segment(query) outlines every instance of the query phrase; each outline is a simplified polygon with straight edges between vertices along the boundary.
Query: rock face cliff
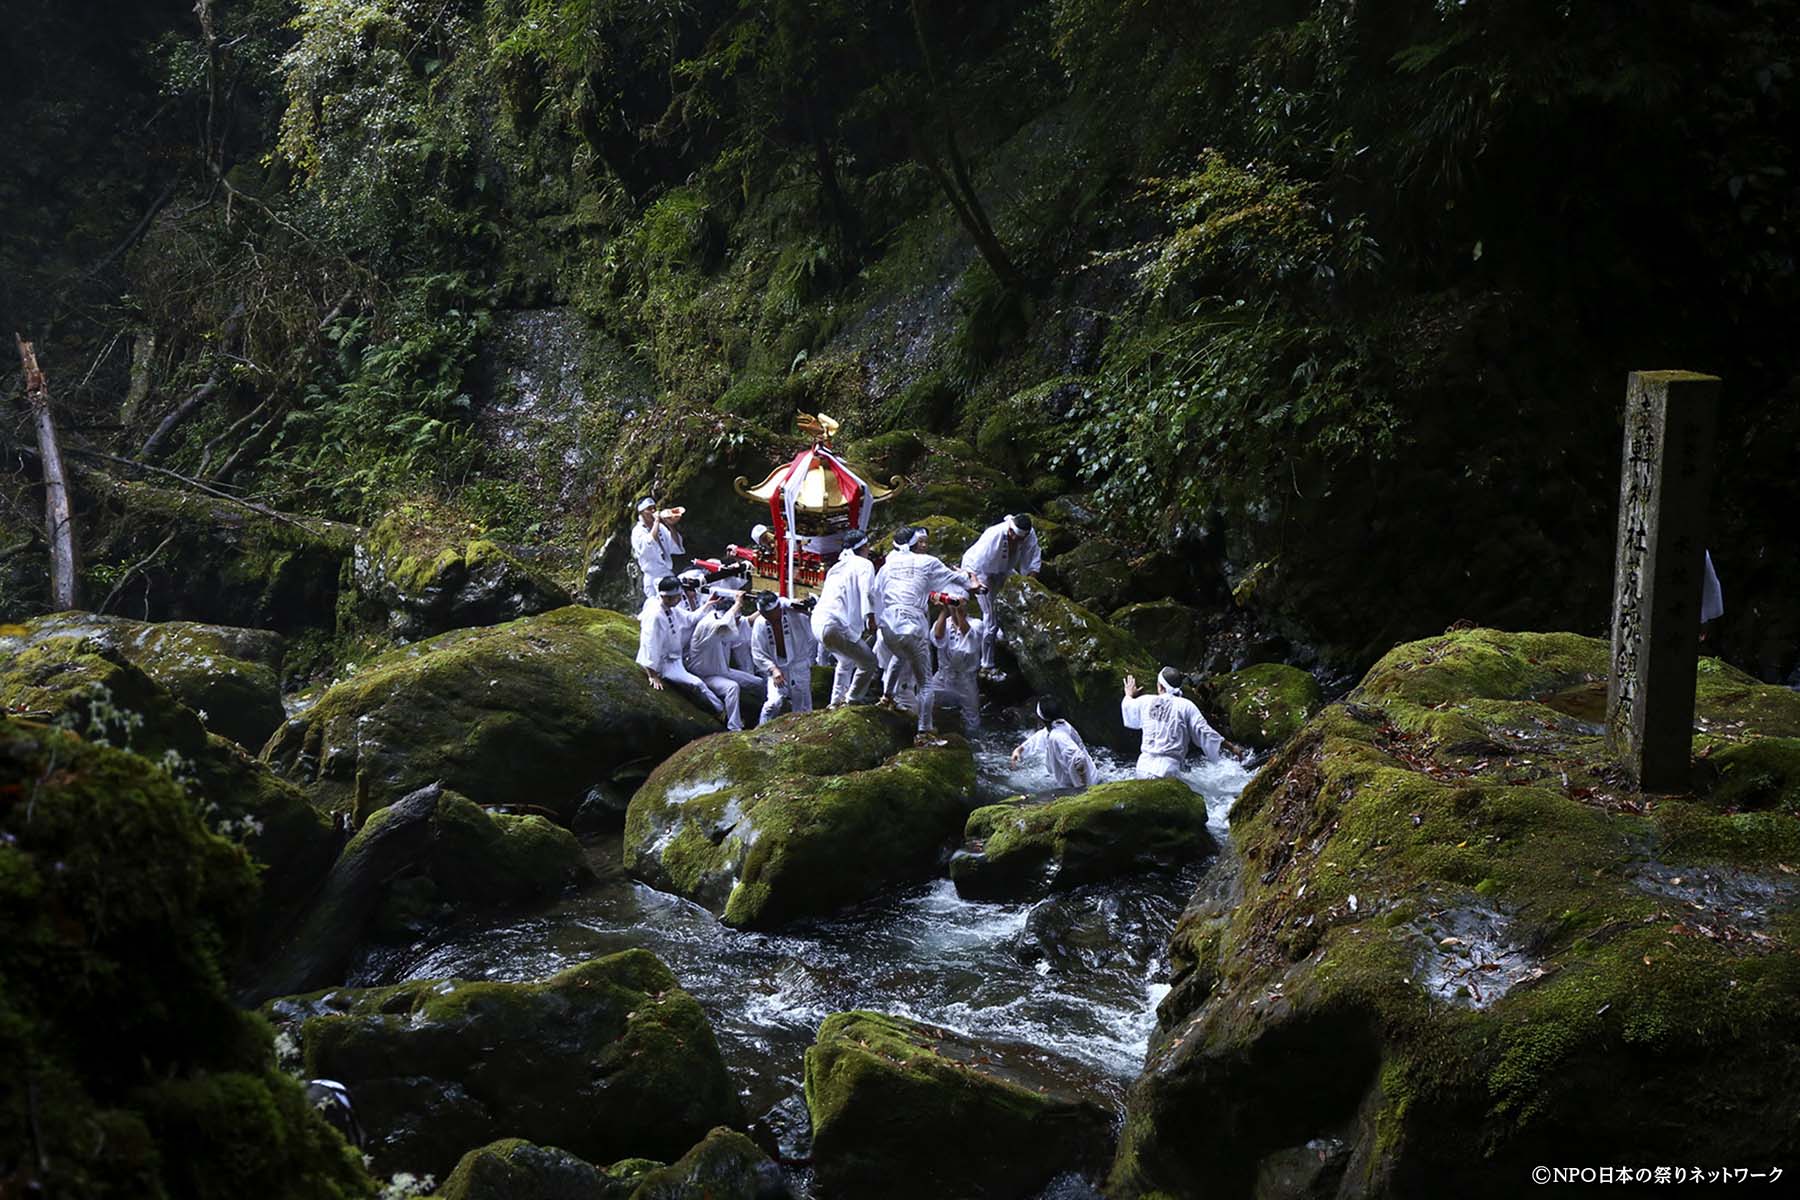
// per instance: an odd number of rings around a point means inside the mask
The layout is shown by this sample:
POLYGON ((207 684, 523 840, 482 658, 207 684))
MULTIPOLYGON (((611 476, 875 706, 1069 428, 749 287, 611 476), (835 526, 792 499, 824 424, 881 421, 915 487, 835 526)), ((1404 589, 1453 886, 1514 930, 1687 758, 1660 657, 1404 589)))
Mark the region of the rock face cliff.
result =
POLYGON ((1698 687, 1696 790, 1676 797, 1635 795, 1607 759, 1596 717, 1605 695, 1606 645, 1580 636, 1470 630, 1397 647, 1282 750, 1234 806, 1231 829, 1242 860, 1236 879, 1195 900, 1173 937, 1175 977, 1143 1075, 1135 1086, 1110 1189, 1116 1197, 1518 1195, 1536 1163, 1791 1162, 1800 1154, 1800 955, 1800 815, 1793 784, 1800 767, 1800 696, 1705 659, 1698 687))

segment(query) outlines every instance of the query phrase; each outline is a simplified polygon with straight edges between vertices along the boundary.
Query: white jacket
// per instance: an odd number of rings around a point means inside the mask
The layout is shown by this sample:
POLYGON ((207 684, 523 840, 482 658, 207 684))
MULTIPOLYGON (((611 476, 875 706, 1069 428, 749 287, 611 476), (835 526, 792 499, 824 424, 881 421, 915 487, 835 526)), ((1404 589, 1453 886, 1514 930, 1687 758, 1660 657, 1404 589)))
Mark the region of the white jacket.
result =
POLYGON ((959 630, 953 620, 946 620, 942 634, 933 638, 932 643, 937 649, 937 668, 933 679, 934 685, 959 692, 975 688, 981 659, 983 630, 982 622, 978 619, 971 619, 966 633, 959 630))
POLYGON ((962 567, 994 582, 1011 573, 1035 573, 1041 569, 1041 553, 1036 532, 1032 530, 1009 545, 1006 536, 1008 525, 1003 521, 986 529, 979 538, 965 550, 961 560, 962 567))
POLYGON ((827 630, 836 627, 855 636, 861 635, 865 628, 865 618, 874 614, 873 589, 876 571, 872 562, 846 549, 827 572, 810 622, 814 637, 822 640, 827 630))
POLYGON ((630 542, 633 556, 643 573, 647 588, 652 587, 657 579, 676 573, 673 562, 673 555, 686 553, 684 543, 680 535, 658 520, 647 529, 640 519, 632 527, 630 542))
POLYGON ((930 594, 935 591, 954 591, 960 594, 966 593, 969 581, 965 575, 947 566, 933 555, 915 553, 909 549, 896 548, 887 558, 875 578, 872 593, 879 625, 898 634, 924 633, 926 626, 927 607, 930 594))
POLYGON ((1208 760, 1219 758, 1223 738, 1210 727, 1193 701, 1174 694, 1144 694, 1122 701, 1122 719, 1126 728, 1142 730, 1141 754, 1181 759, 1191 747, 1198 748, 1208 760))
POLYGON ((691 614, 679 606, 665 609, 660 597, 651 597, 640 612, 640 640, 636 662, 647 669, 662 673, 663 665, 671 661, 681 664, 692 624, 691 614))
POLYGON ((1038 730, 1027 737, 1022 747, 1022 756, 1042 752, 1053 781, 1057 787, 1092 787, 1097 781, 1094 764, 1078 732, 1065 720, 1059 718, 1049 726, 1038 730))
POLYGON ((751 655, 757 672, 766 676, 777 666, 786 674, 809 671, 816 652, 809 621, 783 604, 773 618, 784 623, 785 654, 777 651, 769 617, 760 615, 754 620, 751 636, 751 655))
POLYGON ((741 615, 729 609, 702 611, 692 628, 691 638, 684 660, 689 672, 703 678, 724 675, 727 671, 731 651, 741 635, 741 615))

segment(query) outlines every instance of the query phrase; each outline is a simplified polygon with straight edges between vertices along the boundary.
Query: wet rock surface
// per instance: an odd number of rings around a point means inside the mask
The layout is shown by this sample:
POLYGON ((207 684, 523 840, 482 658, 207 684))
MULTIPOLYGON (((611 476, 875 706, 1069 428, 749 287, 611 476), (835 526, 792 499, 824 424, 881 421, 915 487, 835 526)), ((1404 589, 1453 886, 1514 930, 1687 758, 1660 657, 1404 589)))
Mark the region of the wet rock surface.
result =
POLYGON ((704 1013, 653 954, 627 951, 576 966, 540 982, 421 981, 377 989, 340 989, 272 1002, 270 1017, 297 1032, 309 1074, 339 1080, 351 1090, 377 1171, 448 1173, 465 1153, 505 1134, 555 1146, 591 1162, 611 1162, 633 1154, 673 1161, 717 1125, 740 1121, 741 1110, 704 1013))
POLYGON ((1272 749, 1288 739, 1323 705, 1323 693, 1315 677, 1295 667, 1264 662, 1209 681, 1204 689, 1209 708, 1223 717, 1222 731, 1232 740, 1256 749, 1272 749))
POLYGON ((975 781, 968 745, 955 738, 942 748, 913 749, 913 722, 904 714, 860 706, 784 717, 754 730, 714 735, 683 748, 658 767, 632 799, 627 816, 624 852, 627 869, 653 886, 696 900, 733 926, 767 928, 801 916, 823 915, 901 882, 922 878, 936 868, 941 847, 962 818, 975 781))
POLYGON ((504 546, 420 501, 388 514, 358 540, 354 554, 354 575, 361 607, 394 637, 405 642, 459 628, 494 624, 557 609, 573 603, 570 593, 546 573, 504 546))
MULTIPOLYGON (((1170 943, 1174 974, 1144 1075, 1133 1088, 1109 1195, 1511 1195, 1536 1162, 1636 1160, 1651 1130, 1670 1161, 1728 1158, 1787 1163, 1800 1156, 1792 1082, 1800 1076, 1800 920, 1790 887, 1800 823, 1784 812, 1741 808, 1716 791, 1644 798, 1629 790, 1587 715, 1607 669, 1606 645, 1576 636, 1468 630, 1394 648, 1341 703, 1327 707, 1274 757, 1233 807, 1231 830, 1242 860, 1235 875, 1195 897, 1170 943)), ((1700 671, 1695 747, 1701 753, 1792 734, 1800 698, 1707 660, 1700 671)))
POLYGON ((659 759, 718 724, 672 690, 653 691, 634 660, 639 627, 633 618, 604 610, 571 607, 493 627, 452 632, 381 656, 326 691, 314 706, 287 723, 266 748, 265 757, 284 776, 307 789, 319 805, 363 819, 403 795, 435 780, 479 803, 527 803, 570 818, 591 788, 659 759))
POLYGON ((186 622, 151 623, 87 613, 61 613, 26 621, 20 634, 0 635, 0 657, 11 656, 51 638, 79 637, 139 667, 198 717, 208 730, 230 739, 254 754, 284 719, 278 675, 285 647, 283 637, 270 631, 186 622))
POLYGON ((814 1160, 820 1197, 896 1198, 932 1195, 1025 1200, 1058 1174, 1104 1153, 1112 1125, 1108 1112, 1091 1101, 1070 1094, 1026 1062, 923 1023, 867 1012, 848 1012, 827 1017, 806 1057, 806 1097, 814 1128, 814 1160))
POLYGON ((970 815, 964 830, 968 845, 951 860, 950 872, 960 894, 973 899, 1022 898, 1145 870, 1166 869, 1202 861, 1216 852, 1219 846, 1207 828, 1206 804, 1180 779, 1107 782, 1073 795, 1029 798, 980 808, 970 815))
POLYGON ((1140 643, 1090 610, 1049 589, 1038 580, 1010 577, 995 596, 1005 637, 1001 648, 1035 692, 1060 698, 1069 719, 1089 744, 1102 744, 1121 751, 1136 751, 1139 734, 1124 727, 1120 710, 1123 676, 1134 673, 1141 685, 1151 687, 1159 666, 1140 643))

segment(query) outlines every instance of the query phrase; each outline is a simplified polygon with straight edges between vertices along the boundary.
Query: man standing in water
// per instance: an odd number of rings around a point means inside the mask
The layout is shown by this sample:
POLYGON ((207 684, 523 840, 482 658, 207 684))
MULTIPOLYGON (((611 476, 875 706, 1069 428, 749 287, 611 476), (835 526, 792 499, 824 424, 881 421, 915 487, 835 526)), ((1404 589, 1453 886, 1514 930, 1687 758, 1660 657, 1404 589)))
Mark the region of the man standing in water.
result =
POLYGON ((995 606, 995 595, 1007 576, 1014 573, 1035 577, 1041 568, 1041 550, 1029 514, 1005 516, 1002 521, 988 528, 963 554, 960 566, 986 588, 978 593, 983 634, 980 668, 984 674, 992 674, 995 666, 995 645, 1000 635, 995 606))
MULTIPOLYGON (((972 736, 979 728, 978 666, 981 649, 982 621, 969 619, 965 597, 958 594, 935 596, 941 606, 931 632, 931 643, 937 650, 937 671, 931 682, 934 698, 945 694, 960 710, 966 735, 972 736)), ((935 730, 935 718, 932 708, 921 708, 922 730, 929 733, 935 730)))
POLYGON ((812 630, 824 653, 836 658, 830 708, 865 699, 880 673, 876 657, 870 646, 875 637, 876 621, 872 595, 875 567, 857 551, 868 542, 867 534, 853 529, 846 534, 838 559, 827 571, 812 620, 812 630))
POLYGON ((644 592, 648 600, 658 595, 658 580, 675 574, 674 557, 686 553, 683 540, 675 527, 683 511, 678 508, 659 513, 655 499, 644 497, 636 506, 638 522, 631 531, 631 550, 641 572, 644 592))
POLYGON ((1241 756, 1241 748, 1224 740, 1206 721, 1195 704, 1181 695, 1178 672, 1166 665, 1158 673, 1156 695, 1142 695, 1134 675, 1125 676, 1122 717, 1125 728, 1142 730, 1141 750, 1135 769, 1136 778, 1145 779, 1174 776, 1181 769, 1190 748, 1198 748, 1208 761, 1217 761, 1223 748, 1241 756))
POLYGON ((1027 737, 1010 755, 1013 767, 1019 766, 1024 756, 1041 752, 1055 788, 1086 788, 1094 786, 1098 781, 1094 764, 1079 733, 1063 717, 1062 705, 1052 697, 1044 697, 1037 702, 1036 713, 1042 727, 1027 737))

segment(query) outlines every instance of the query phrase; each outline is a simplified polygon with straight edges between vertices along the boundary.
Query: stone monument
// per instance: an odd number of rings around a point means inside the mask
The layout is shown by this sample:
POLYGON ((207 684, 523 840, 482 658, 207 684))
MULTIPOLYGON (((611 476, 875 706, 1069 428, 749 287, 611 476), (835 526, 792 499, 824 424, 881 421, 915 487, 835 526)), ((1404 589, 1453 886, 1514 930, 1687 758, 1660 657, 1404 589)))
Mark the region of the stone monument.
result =
POLYGON ((1699 613, 1720 379, 1682 371, 1632 372, 1628 382, 1611 641, 1612 661, 1607 708, 1607 742, 1644 792, 1682 791, 1688 787, 1700 626, 1699 613))

